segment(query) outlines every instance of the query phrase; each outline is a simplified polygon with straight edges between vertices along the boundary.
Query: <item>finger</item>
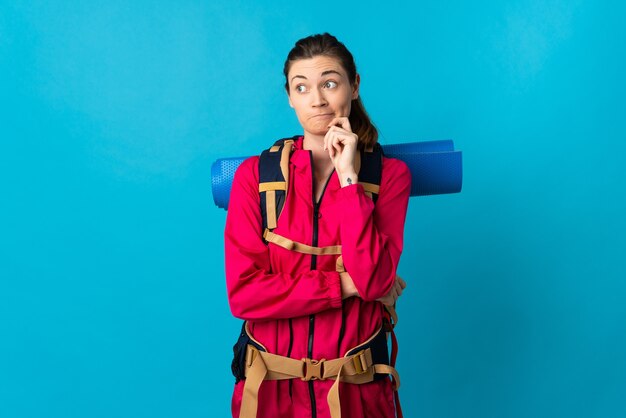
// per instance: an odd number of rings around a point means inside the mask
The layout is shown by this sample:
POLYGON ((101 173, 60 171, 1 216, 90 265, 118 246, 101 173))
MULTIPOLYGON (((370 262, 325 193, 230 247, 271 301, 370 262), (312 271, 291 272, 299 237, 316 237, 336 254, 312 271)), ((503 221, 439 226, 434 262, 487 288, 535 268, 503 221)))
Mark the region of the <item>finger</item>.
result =
POLYGON ((343 146, 341 142, 341 138, 338 136, 334 137, 331 144, 332 147, 339 156, 343 150, 343 146))
POLYGON ((329 125, 337 126, 347 131, 352 132, 350 123, 348 117, 337 117, 332 119, 329 125))
POLYGON ((398 279, 397 281, 396 279, 395 285, 396 283, 396 287, 400 290, 398 291, 402 292, 404 288, 398 279))
POLYGON ((328 144, 329 149, 339 150, 340 152, 340 149, 337 149, 337 143, 339 139, 338 136, 339 134, 335 131, 334 131, 329 134, 328 142, 327 146, 328 144))
POLYGON ((333 130, 329 130, 326 134, 324 138, 324 149, 328 151, 331 158, 332 160, 334 157, 334 151, 331 146, 332 139, 336 134, 333 130))
POLYGON ((399 276, 397 276, 397 280, 400 284, 403 289, 407 286, 405 281, 399 276))
POLYGON ((346 146, 351 145, 353 138, 353 134, 349 133, 345 133, 337 131, 335 134, 336 142, 340 145, 342 149, 346 146))
POLYGON ((341 144, 341 140, 339 136, 339 132, 336 131, 335 130, 329 140, 329 146, 332 150, 333 154, 333 156, 338 157, 340 157, 343 148, 341 144))
POLYGON ((333 126, 332 126, 329 124, 328 126, 329 128, 324 138, 324 150, 327 150, 329 146, 329 141, 332 136, 332 135, 336 134, 336 131, 337 127, 333 126))
POLYGON ((396 283, 395 288, 398 295, 399 297, 402 294, 403 290, 399 283, 396 283))
POLYGON ((395 300, 397 300, 398 296, 398 295, 395 288, 392 288, 391 292, 390 290, 390 296, 395 303, 395 300))
POLYGON ((326 133, 324 137, 324 142, 323 149, 325 150, 329 149, 328 148, 329 139, 332 134, 332 129, 329 129, 326 133))
POLYGON ((346 135, 352 135, 353 133, 342 128, 338 126, 332 126, 328 125, 330 126, 329 131, 334 131, 334 132, 346 135))

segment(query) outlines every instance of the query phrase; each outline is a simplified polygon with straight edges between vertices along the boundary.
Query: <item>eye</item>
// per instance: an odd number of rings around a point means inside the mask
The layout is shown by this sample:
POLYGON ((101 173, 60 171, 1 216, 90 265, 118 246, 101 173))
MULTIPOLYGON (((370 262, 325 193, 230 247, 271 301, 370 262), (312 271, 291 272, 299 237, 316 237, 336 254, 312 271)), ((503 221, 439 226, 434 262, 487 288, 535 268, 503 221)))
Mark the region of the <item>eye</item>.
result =
POLYGON ((298 84, 300 85, 295 86, 295 90, 300 93, 302 93, 306 92, 306 86, 302 84, 298 84))
POLYGON ((329 88, 333 88, 337 86, 337 83, 335 81, 329 80, 324 83, 324 87, 329 88))

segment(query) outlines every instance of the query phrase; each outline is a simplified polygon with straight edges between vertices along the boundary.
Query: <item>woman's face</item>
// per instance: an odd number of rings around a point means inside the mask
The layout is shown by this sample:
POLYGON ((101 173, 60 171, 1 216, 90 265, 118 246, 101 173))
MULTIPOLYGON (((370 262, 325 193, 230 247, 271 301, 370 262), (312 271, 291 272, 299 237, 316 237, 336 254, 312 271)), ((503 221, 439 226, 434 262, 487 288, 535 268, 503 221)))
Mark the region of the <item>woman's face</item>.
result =
POLYGON ((299 121, 306 133, 321 136, 325 135, 328 130, 328 125, 334 117, 349 117, 351 109, 351 101, 358 98, 359 78, 357 73, 354 86, 350 85, 347 74, 337 59, 325 56, 316 56, 312 58, 296 60, 291 65, 288 76, 289 95, 289 104, 295 111, 299 121))

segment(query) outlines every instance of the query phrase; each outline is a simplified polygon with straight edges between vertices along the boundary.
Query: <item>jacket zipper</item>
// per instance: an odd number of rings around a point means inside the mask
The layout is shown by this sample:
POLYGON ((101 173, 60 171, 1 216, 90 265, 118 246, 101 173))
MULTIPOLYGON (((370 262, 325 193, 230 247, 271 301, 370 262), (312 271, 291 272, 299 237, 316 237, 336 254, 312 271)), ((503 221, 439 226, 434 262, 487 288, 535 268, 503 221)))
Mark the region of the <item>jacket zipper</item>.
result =
MULTIPOLYGON (((326 181, 318 202, 316 202, 315 191, 315 179, 312 152, 309 151, 310 161, 311 165, 312 183, 313 218, 313 229, 312 246, 318 246, 318 225, 319 207, 326 189, 334 170, 331 173, 326 181)), ((308 358, 313 359, 313 345, 314 337, 315 315, 311 314, 309 318, 308 355, 308 358)), ((317 416, 316 404, 314 388, 314 384, 312 380, 308 381, 312 412, 312 418, 316 418, 317 416)), ((315 270, 317 267, 317 255, 311 255, 311 270, 315 270)))
MULTIPOLYGON (((290 336, 288 352, 287 357, 291 357, 291 354, 293 346, 293 331, 292 318, 289 318, 289 326, 290 336)), ((292 387, 293 379, 289 379, 289 394, 291 400, 292 398, 292 387)))

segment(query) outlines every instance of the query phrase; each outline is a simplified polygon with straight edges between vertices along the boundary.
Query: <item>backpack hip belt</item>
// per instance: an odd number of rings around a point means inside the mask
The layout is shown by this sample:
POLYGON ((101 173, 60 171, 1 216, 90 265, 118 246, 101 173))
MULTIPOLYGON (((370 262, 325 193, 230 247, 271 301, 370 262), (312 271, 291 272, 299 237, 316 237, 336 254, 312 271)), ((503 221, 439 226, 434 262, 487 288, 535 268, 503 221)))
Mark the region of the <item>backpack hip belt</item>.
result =
POLYGON ((306 358, 300 360, 274 354, 267 352, 264 346, 250 336, 247 323, 244 328, 245 336, 255 343, 246 345, 245 366, 244 365, 245 381, 239 418, 256 418, 258 406, 258 392, 262 382, 266 380, 279 380, 299 378, 304 381, 335 379, 329 391, 327 399, 332 418, 341 418, 341 411, 339 397, 339 382, 362 384, 374 381, 377 374, 392 375, 393 390, 397 392, 400 385, 399 375, 394 367, 383 362, 377 364, 374 359, 380 359, 387 356, 386 337, 386 327, 382 326, 365 342, 347 351, 344 357, 329 360, 325 359, 318 360, 306 358))

